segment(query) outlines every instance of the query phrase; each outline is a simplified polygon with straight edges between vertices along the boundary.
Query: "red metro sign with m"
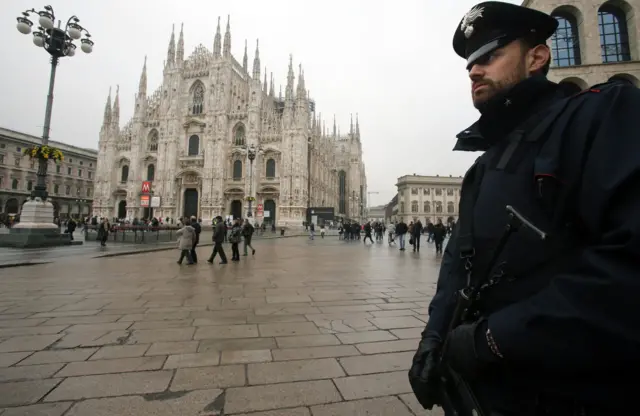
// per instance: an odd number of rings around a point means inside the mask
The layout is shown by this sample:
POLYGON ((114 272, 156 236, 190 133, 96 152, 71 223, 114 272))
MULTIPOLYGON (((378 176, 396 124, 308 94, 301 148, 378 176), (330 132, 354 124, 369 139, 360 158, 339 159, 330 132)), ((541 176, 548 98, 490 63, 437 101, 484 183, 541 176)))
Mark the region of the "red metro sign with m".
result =
POLYGON ((147 193, 147 194, 151 192, 151 181, 143 181, 142 184, 142 193, 147 193))

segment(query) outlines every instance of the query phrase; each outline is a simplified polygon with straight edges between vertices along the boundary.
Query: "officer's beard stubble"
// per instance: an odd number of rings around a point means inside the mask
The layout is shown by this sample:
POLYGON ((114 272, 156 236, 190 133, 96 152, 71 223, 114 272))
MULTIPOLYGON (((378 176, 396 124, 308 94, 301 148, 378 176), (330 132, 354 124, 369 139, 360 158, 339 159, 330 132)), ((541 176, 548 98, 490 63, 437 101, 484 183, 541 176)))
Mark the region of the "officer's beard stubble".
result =
POLYGON ((487 107, 493 98, 500 96, 504 96, 509 90, 522 81, 529 77, 526 67, 526 60, 524 54, 512 70, 505 73, 504 75, 500 74, 496 74, 495 78, 491 79, 487 77, 472 80, 472 82, 478 82, 486 86, 472 92, 472 99, 474 107, 482 113, 487 107))

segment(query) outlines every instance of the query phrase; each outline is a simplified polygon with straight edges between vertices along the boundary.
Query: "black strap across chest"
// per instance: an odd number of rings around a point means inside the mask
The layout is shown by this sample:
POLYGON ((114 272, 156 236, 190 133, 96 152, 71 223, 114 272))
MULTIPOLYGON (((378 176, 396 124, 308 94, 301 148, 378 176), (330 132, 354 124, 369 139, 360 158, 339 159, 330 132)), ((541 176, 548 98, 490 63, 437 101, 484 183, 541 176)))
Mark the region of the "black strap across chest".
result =
MULTIPOLYGON (((463 180, 461 189, 460 214, 457 226, 458 230, 457 244, 460 256, 466 263, 465 267, 470 275, 472 264, 472 259, 475 254, 474 243, 474 210, 481 188, 482 182, 485 172, 488 167, 480 156, 468 171, 463 180)), ((565 110, 572 101, 569 99, 560 101, 528 118, 511 132, 506 139, 508 143, 499 159, 495 169, 499 170, 504 169, 511 159, 519 145, 524 142, 535 142, 545 137, 545 133, 565 110)))

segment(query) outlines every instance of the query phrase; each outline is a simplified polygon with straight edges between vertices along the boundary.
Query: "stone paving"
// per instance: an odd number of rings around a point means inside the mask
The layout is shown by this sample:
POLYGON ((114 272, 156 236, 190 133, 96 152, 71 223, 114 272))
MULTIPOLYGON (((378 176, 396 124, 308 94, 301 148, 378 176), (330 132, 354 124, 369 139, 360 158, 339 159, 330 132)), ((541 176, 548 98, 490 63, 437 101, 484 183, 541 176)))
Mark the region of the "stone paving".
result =
POLYGON ((324 239, 291 238, 256 242, 256 257, 243 257, 239 264, 210 265, 205 262, 211 248, 199 249, 201 264, 194 266, 176 265, 178 250, 99 259, 70 258, 56 264, 0 269, 0 416, 36 415, 41 416, 176 416, 246 415, 263 416, 442 415, 440 411, 427 412, 420 407, 411 392, 406 373, 427 317, 427 304, 434 293, 438 264, 432 245, 423 244, 422 253, 401 252, 384 244, 367 245, 324 239))

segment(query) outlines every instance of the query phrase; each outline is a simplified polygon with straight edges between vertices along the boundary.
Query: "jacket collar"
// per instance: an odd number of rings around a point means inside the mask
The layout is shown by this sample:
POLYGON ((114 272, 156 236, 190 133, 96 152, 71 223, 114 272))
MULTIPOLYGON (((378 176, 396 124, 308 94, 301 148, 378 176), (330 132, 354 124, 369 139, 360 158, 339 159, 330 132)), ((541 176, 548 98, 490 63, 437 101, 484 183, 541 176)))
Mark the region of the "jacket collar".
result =
POLYGON ((494 97, 485 104, 481 110, 482 114, 477 121, 457 135, 457 141, 453 149, 455 151, 485 151, 498 142, 517 126, 541 107, 548 104, 550 99, 564 97, 564 93, 560 95, 558 85, 549 81, 544 76, 535 76, 522 81, 508 91, 494 97))

